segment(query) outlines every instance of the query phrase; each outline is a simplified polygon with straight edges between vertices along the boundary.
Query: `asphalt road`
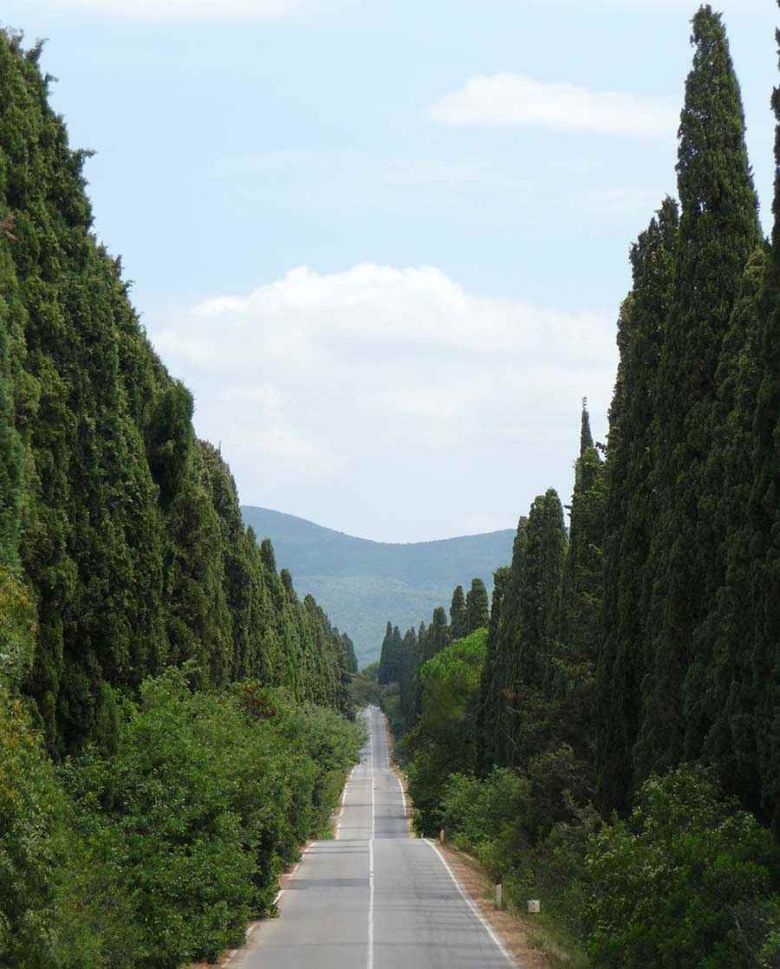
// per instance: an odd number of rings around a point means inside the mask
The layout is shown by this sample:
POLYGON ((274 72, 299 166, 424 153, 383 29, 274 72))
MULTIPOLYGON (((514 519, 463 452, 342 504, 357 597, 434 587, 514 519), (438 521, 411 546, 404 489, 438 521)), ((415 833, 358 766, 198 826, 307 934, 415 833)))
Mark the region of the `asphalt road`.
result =
POLYGON ((375 706, 365 712, 370 737, 346 786, 335 840, 315 842, 308 848, 279 900, 280 918, 263 922, 250 947, 231 965, 249 969, 506 969, 514 964, 468 898, 463 895, 434 844, 409 836, 402 787, 389 765, 384 716, 375 706))

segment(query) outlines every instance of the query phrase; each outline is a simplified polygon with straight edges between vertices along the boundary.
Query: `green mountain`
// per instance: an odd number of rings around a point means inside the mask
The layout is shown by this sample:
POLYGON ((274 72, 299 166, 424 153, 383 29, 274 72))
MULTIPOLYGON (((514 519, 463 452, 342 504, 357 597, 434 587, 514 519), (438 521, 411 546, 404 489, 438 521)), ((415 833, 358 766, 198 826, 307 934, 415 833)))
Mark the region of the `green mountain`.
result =
POLYGON ((510 560, 514 530, 508 530, 429 542, 404 544, 382 543, 353 537, 295 516, 259 507, 243 506, 242 511, 245 523, 254 529, 259 539, 271 537, 280 565, 292 571, 297 589, 315 596, 335 624, 353 639, 359 663, 363 665, 378 658, 386 623, 390 618, 403 629, 429 620, 434 607, 449 603, 454 586, 469 583, 473 577, 480 577, 491 588, 493 571, 510 560))

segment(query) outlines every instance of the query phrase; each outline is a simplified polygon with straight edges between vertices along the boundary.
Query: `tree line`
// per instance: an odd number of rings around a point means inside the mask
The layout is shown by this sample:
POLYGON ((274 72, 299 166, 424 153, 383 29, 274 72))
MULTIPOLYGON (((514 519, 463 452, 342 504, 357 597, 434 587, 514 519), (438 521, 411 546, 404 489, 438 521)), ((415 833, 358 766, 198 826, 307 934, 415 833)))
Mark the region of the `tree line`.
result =
POLYGON ((390 690, 387 704, 409 762, 410 788, 418 803, 418 825, 428 833, 449 824, 498 869, 514 871, 518 885, 545 884, 561 857, 567 860, 554 892, 580 894, 568 907, 597 964, 620 966, 774 966, 761 940, 777 938, 777 853, 768 830, 780 831, 780 424, 780 91, 771 100, 777 118, 775 224, 771 239, 764 239, 746 146, 744 111, 722 18, 706 5, 693 17, 693 56, 679 127, 678 199, 666 198, 631 250, 633 286, 619 312, 619 363, 606 448, 594 442, 584 406, 568 530, 560 499, 552 488, 536 498, 517 530, 511 565, 496 571, 492 607, 480 635, 460 627, 461 596, 424 631, 426 646, 393 632, 379 676, 398 674, 398 697, 390 690), (729 903, 695 873, 716 864, 733 894, 729 903), (655 864, 671 903, 654 907, 644 865, 655 864), (686 929, 675 929, 672 902, 691 917, 686 929))
POLYGON ((40 44, 24 51, 20 37, 6 31, 0 41, 0 317, 0 597, 15 605, 1 614, 3 641, 13 645, 2 657, 1 676, 32 698, 50 750, 58 756, 79 749, 88 739, 109 737, 119 694, 135 692, 146 677, 189 662, 199 686, 221 686, 246 677, 289 689, 295 697, 347 710, 347 678, 356 667, 351 641, 334 629, 313 598, 298 599, 288 572, 278 572, 270 542, 260 544, 241 521, 235 483, 218 450, 197 438, 192 424, 193 400, 187 388, 170 376, 152 348, 129 298, 120 265, 95 238, 82 170, 87 153, 69 148, 65 124, 48 105, 49 78, 39 72, 40 44))
POLYGON ((155 355, 131 302, 121 265, 95 237, 82 169, 87 154, 69 147, 65 123, 49 106, 50 79, 39 71, 40 44, 26 50, 20 35, 0 30, 0 964, 18 969, 175 969, 196 959, 212 959, 243 940, 246 920, 272 911, 279 876, 307 838, 323 832, 360 743, 348 688, 357 665, 351 639, 333 627, 312 596, 298 597, 290 573, 277 567, 272 545, 243 526, 234 481, 218 450, 195 436, 192 396, 155 355))

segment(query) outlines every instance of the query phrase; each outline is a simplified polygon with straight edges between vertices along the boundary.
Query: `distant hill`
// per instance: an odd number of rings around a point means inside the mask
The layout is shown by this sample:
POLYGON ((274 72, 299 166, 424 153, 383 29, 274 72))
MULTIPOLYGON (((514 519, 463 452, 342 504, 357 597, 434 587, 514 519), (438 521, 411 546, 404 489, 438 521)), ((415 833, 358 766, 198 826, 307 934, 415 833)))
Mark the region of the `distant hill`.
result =
POLYGON ((473 577, 481 577, 491 589, 493 570, 510 562, 514 530, 509 530, 423 543, 397 544, 375 542, 350 536, 295 516, 253 506, 243 506, 242 511, 245 522, 253 527, 259 538, 271 537, 279 566, 290 569, 298 592, 313 594, 334 623, 353 638, 361 667, 377 658, 388 618, 404 629, 429 619, 436 605, 448 605, 456 584, 468 585, 473 577))

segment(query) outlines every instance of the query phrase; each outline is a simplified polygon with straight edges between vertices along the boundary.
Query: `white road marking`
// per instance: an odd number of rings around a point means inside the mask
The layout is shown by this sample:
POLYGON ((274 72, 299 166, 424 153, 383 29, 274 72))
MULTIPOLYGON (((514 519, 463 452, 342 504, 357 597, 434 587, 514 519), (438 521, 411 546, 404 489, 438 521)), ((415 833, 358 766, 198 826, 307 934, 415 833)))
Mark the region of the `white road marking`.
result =
POLYGON ((435 852, 444 866, 460 895, 486 931, 509 965, 517 969, 517 964, 509 953, 502 941, 491 925, 484 917, 468 894, 461 886, 458 880, 444 856, 436 844, 426 837, 425 841, 435 852))

